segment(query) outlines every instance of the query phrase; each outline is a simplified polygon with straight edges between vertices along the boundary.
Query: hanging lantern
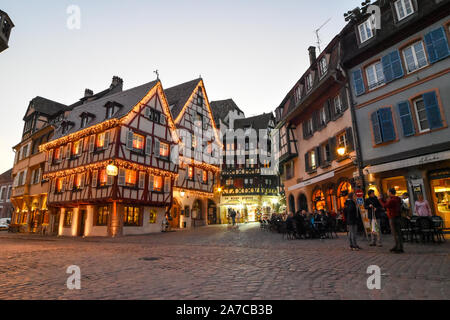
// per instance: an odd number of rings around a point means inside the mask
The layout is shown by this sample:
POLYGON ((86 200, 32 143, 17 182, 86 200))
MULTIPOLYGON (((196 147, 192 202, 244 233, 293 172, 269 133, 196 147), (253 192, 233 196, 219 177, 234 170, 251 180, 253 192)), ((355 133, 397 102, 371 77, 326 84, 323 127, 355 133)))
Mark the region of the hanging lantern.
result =
POLYGON ((114 163, 110 163, 106 168, 106 172, 108 176, 112 176, 114 177, 118 175, 118 168, 114 163))

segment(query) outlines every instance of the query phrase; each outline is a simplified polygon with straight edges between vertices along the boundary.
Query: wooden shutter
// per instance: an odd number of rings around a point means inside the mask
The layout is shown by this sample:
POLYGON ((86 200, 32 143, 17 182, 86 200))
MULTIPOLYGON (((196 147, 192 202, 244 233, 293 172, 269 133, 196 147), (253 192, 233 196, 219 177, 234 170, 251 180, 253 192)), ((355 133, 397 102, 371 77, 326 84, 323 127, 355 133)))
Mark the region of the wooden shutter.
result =
POLYGON ((111 130, 110 132, 109 130, 105 132, 104 149, 108 149, 110 141, 111 134, 111 130))
POLYGON ((394 51, 388 54, 383 57, 382 58, 383 71, 385 76, 385 82, 388 83, 396 79, 403 77, 404 74, 401 60, 399 51, 398 50, 394 50, 394 51))
POLYGON ((152 149, 152 143, 153 145, 152 138, 150 137, 146 137, 145 153, 148 155, 151 155, 152 149))
POLYGON ((441 117, 440 110, 436 94, 434 91, 423 94, 423 99, 426 110, 427 116, 430 127, 430 129, 434 129, 442 127, 443 125, 441 117))
POLYGON ((323 159, 321 158, 323 158, 321 152, 321 147, 319 146, 315 148, 315 155, 316 163, 316 167, 320 167, 323 163, 323 159))
MULTIPOLYGON (((69 143, 67 146, 66 154, 66 158, 69 159, 70 159, 71 155, 72 143, 69 143)), ((61 153, 64 154, 64 152, 61 153)))
POLYGON ((306 172, 310 172, 311 170, 309 160, 309 154, 310 154, 308 151, 305 155, 305 170, 306 172))
POLYGON ((163 114, 161 114, 160 117, 160 123, 164 125, 166 124, 166 116, 163 114))
POLYGON ((158 156, 156 157, 160 156, 160 141, 157 139, 155 139, 154 152, 155 156, 158 156))
POLYGON ((415 134, 413 119, 411 112, 410 106, 408 101, 406 101, 398 103, 397 107, 400 119, 402 124, 403 134, 406 137, 410 136, 415 134))
POLYGON ((93 187, 97 187, 98 181, 98 171, 96 170, 95 169, 92 173, 92 177, 91 186, 93 187))
POLYGON ((73 190, 74 176, 75 175, 71 175, 69 179, 69 184, 68 189, 69 191, 73 190))
POLYGON ((66 188, 66 186, 67 180, 66 182, 67 179, 66 178, 62 178, 62 190, 60 191, 65 192, 66 188))
POLYGON ((319 111, 317 110, 316 109, 313 113, 312 117, 313 119, 313 132, 317 131, 321 126, 320 124, 319 117, 319 111))
POLYGON ((95 135, 91 135, 89 138, 89 153, 93 153, 95 149, 95 137, 96 137, 95 135))
POLYGON ((152 191, 154 190, 154 177, 151 173, 149 176, 149 190, 152 191))
POLYGON ((428 53, 430 62, 434 63, 449 56, 450 52, 448 42, 444 28, 440 27, 440 28, 436 29, 425 35, 424 39, 425 39, 426 48, 428 53))
POLYGON ((329 123, 332 117, 332 115, 330 105, 330 99, 326 101, 323 108, 324 108, 326 117, 326 123, 329 123))
POLYGON ((391 108, 382 108, 377 112, 379 112, 379 116, 381 129, 382 137, 383 142, 386 142, 395 140, 396 138, 392 115, 391 108))
POLYGON ((51 193, 55 193, 56 178, 55 180, 54 178, 51 182, 51 187, 50 189, 51 193))
POLYGON ((83 152, 84 143, 84 139, 80 139, 79 143, 80 143, 77 155, 81 155, 83 152))
POLYGON ((164 192, 166 193, 170 192, 170 188, 171 180, 169 177, 165 177, 164 180, 164 192))
POLYGON ((120 186, 124 186, 125 184, 125 178, 126 170, 122 168, 119 168, 118 181, 118 185, 120 186))
POLYGON ((336 159, 336 137, 333 137, 328 140, 328 141, 330 153, 330 162, 336 159))
POLYGON ((383 142, 383 138, 382 137, 380 123, 378 115, 378 112, 373 112, 371 115, 372 129, 374 138, 374 142, 375 144, 379 144, 383 142))
POLYGON ((48 156, 48 160, 47 158, 48 165, 51 165, 52 163, 54 150, 52 148, 50 151, 49 149, 48 156))
POLYGON ((356 96, 359 96, 365 93, 365 87, 362 74, 362 70, 361 69, 357 69, 359 70, 355 70, 352 74, 353 78, 353 84, 356 96))
POLYGON ((145 183, 146 173, 144 172, 139 172, 139 189, 144 189, 145 187, 145 183))
POLYGON ((342 112, 348 109, 349 105, 347 93, 347 90, 345 86, 341 88, 340 93, 341 101, 342 105, 341 110, 342 112))
POLYGON ((42 174, 42 169, 40 166, 37 171, 37 180, 36 178, 37 183, 40 183, 42 180, 41 176, 42 174))
POLYGON ((86 174, 84 173, 82 173, 80 179, 80 184, 79 188, 82 189, 83 189, 85 184, 86 174))
POLYGON ((353 131, 351 127, 350 127, 346 129, 346 135, 348 146, 347 151, 350 152, 351 152, 355 150, 354 141, 353 131))
MULTIPOLYGON (((38 169, 36 169, 32 171, 31 180, 31 184, 34 184, 35 177, 37 170, 38 169)), ((0 201, 2 200, 0 197, 0 201)))
POLYGON ((130 129, 127 133, 127 137, 126 148, 132 150, 133 148, 133 131, 131 130, 130 129))

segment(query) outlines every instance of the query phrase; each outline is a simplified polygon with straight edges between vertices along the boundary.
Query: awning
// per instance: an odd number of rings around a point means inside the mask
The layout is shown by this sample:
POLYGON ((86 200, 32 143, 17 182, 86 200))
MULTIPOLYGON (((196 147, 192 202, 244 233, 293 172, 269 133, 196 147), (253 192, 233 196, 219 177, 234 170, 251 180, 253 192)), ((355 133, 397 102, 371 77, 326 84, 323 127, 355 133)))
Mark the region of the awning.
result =
POLYGON ((436 162, 450 159, 450 151, 443 151, 445 152, 436 153, 407 159, 403 160, 395 161, 378 165, 373 166, 369 166, 364 169, 364 174, 371 174, 393 170, 398 169, 414 166, 422 165, 436 162))
POLYGON ((307 180, 295 185, 288 188, 288 191, 293 191, 304 187, 321 181, 331 178, 335 176, 335 172, 333 171, 327 173, 308 180, 307 180))

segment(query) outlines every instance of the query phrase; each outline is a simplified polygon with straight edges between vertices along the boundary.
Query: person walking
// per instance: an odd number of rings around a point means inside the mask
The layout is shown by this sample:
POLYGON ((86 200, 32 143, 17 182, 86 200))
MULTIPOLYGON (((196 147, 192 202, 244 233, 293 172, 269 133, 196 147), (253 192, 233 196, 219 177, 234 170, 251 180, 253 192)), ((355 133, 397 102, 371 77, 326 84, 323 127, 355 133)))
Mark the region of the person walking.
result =
POLYGON ((371 233, 371 241, 370 246, 377 246, 381 247, 381 219, 383 211, 383 207, 378 199, 375 195, 375 190, 368 190, 368 197, 365 202, 365 209, 368 210, 368 219, 370 219, 372 232, 371 233))
POLYGON ((402 199, 396 196, 396 191, 394 187, 389 190, 389 197, 386 201, 380 197, 380 201, 383 206, 387 211, 388 219, 389 217, 390 228, 395 240, 395 246, 390 251, 394 253, 404 253, 403 246, 403 241, 401 229, 401 215, 402 199))
POLYGON ((350 192, 348 195, 344 205, 344 213, 347 224, 349 234, 350 250, 355 251, 361 250, 357 243, 356 237, 357 237, 358 220, 358 216, 357 207, 354 198, 355 198, 354 193, 350 192))
POLYGON ((427 200, 424 200, 424 199, 423 195, 419 193, 417 196, 418 200, 416 201, 415 202, 415 213, 417 216, 426 217, 430 217, 432 216, 432 212, 429 204, 427 200))
POLYGON ((231 209, 230 216, 232 220, 232 225, 235 226, 236 224, 236 211, 233 209, 231 209))

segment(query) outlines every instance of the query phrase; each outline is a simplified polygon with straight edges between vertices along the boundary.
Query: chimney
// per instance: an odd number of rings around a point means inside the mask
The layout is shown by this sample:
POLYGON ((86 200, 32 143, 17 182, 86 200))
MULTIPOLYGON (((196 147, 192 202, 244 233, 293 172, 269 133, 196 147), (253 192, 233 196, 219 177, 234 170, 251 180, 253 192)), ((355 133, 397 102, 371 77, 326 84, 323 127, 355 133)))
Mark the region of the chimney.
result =
POLYGON ((85 89, 84 97, 87 98, 85 97, 89 97, 93 96, 93 91, 89 89, 85 89))
POLYGON ((316 61, 316 47, 312 46, 311 45, 308 49, 309 52, 310 62, 311 65, 315 63, 316 61))
POLYGON ((112 80, 112 82, 110 88, 111 89, 115 88, 119 88, 120 90, 118 91, 122 91, 123 89, 123 79, 117 76, 114 76, 112 80))

